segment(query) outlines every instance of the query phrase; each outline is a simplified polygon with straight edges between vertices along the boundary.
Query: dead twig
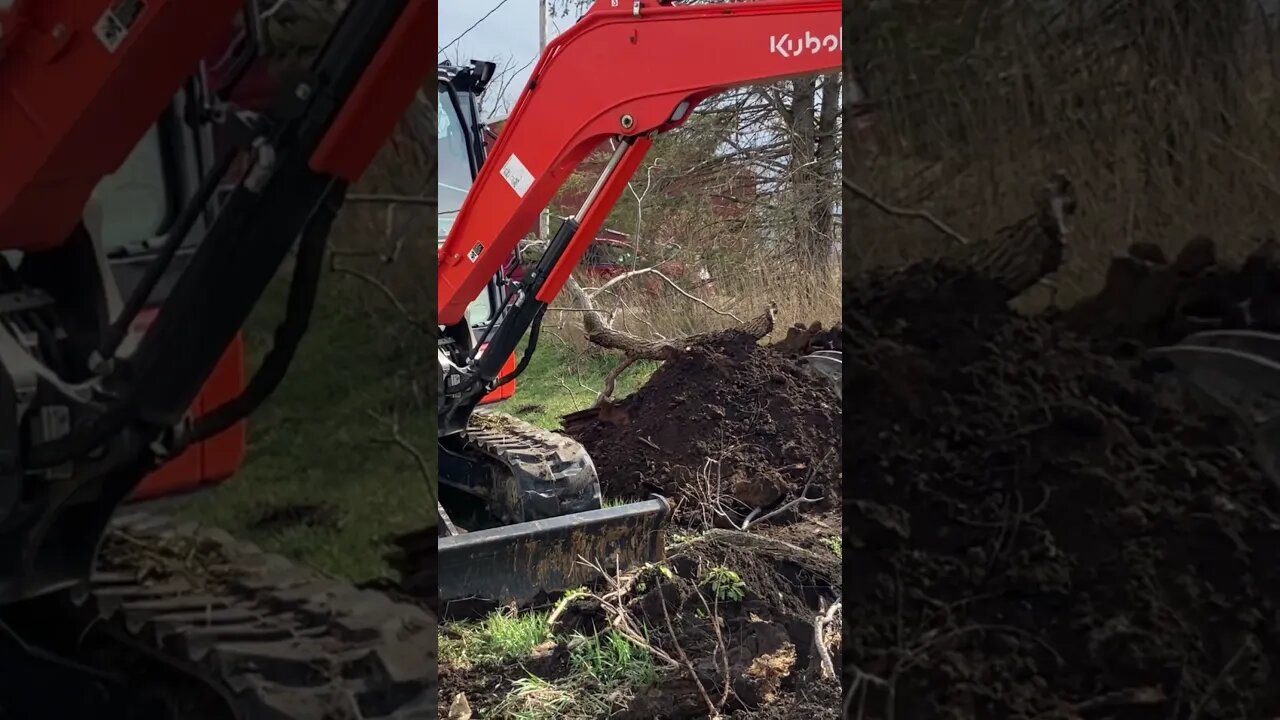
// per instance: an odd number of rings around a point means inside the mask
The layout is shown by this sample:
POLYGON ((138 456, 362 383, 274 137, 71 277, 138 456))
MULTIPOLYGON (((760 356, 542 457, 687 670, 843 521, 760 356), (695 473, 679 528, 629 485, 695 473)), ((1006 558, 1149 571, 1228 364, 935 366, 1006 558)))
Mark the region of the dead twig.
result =
POLYGON ((637 647, 646 650, 658 658, 670 668, 677 668, 681 665, 668 654, 647 641, 635 627, 625 606, 625 599, 635 585, 636 575, 624 576, 619 571, 616 575, 606 572, 602 566, 579 557, 578 562, 596 571, 614 588, 608 593, 589 593, 585 596, 595 599, 607 613, 611 615, 610 626, 621 634, 637 647))
POLYGON ((1189 715, 1187 720, 1197 720, 1208 703, 1235 666, 1246 654, 1246 650, 1253 651, 1254 643, 1252 636, 1248 636, 1238 649, 1223 667, 1206 690, 1203 696, 1196 704, 1189 715))
POLYGON ((432 467, 418 448, 404 438, 400 433, 399 419, 395 417, 383 417, 368 409, 367 414, 373 419, 388 428, 390 432, 390 437, 383 439, 375 438, 374 443, 396 445, 412 456, 423 479, 427 486, 427 490, 431 502, 437 502, 436 492, 432 467))
POLYGON ((836 613, 841 612, 842 602, 837 600, 827 611, 816 616, 814 622, 814 647, 819 655, 821 672, 821 678, 826 679, 831 679, 835 677, 834 665, 826 646, 824 639, 827 625, 831 623, 836 613))
POLYGON ((762 508, 755 508, 744 520, 740 528, 745 531, 750 527, 766 521, 801 505, 820 502, 824 497, 808 498, 808 491, 812 484, 812 476, 806 483, 801 492, 797 497, 758 518, 753 517, 760 512, 762 508))
POLYGON ((720 310, 704 300, 690 293, 682 288, 669 277, 660 271, 657 266, 628 271, 612 278, 603 285, 590 294, 593 299, 617 283, 634 277, 646 274, 652 274, 657 276, 683 296, 716 314, 732 318, 736 322, 742 322, 740 318, 732 312, 720 310))
POLYGON ((971 244, 970 240, 926 211, 894 207, 889 205, 855 183, 846 176, 843 180, 844 187, 856 196, 889 215, 923 220, 945 235, 951 238, 962 245, 971 244))
POLYGON ((717 641, 716 654, 722 659, 722 672, 724 680, 721 696, 716 707, 722 709, 727 702, 731 691, 731 677, 729 665, 727 647, 721 629, 721 623, 718 613, 718 606, 719 598, 709 606, 700 588, 695 583, 694 590, 710 618, 717 641))
MULTIPOLYGON (((846 666, 846 671, 852 675, 845 696, 843 706, 843 717, 859 720, 865 716, 866 702, 872 688, 878 688, 886 690, 892 693, 892 686, 890 682, 882 678, 863 671, 855 665, 846 666), (851 713, 855 700, 857 703, 856 714, 851 713)), ((892 718, 894 707, 890 699, 885 717, 892 718)))
POLYGON ((336 255, 331 252, 329 265, 330 271, 358 279, 372 286, 380 292, 410 324, 422 331, 434 334, 438 330, 416 317, 400 300, 386 284, 369 274, 340 264, 336 260, 336 255))
POLYGON ((710 697, 687 654, 679 642, 665 600, 661 604, 666 626, 676 651, 700 693, 708 709, 708 717, 712 720, 719 720, 722 716, 719 710, 710 697))

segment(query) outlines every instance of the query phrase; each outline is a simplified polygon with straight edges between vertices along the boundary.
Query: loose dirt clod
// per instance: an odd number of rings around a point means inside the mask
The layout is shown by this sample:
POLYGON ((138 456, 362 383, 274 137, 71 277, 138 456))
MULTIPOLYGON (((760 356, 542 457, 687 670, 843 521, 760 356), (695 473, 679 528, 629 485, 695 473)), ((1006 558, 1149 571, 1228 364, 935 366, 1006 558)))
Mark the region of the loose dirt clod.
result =
MULTIPOLYGON (((1001 290, 976 277, 937 266, 919 266, 854 287, 846 295, 845 371, 851 479, 844 506, 846 567, 857 580, 845 596, 845 686, 853 718, 1263 718, 1280 714, 1280 541, 1277 491, 1249 464, 1247 446, 1230 423, 1186 405, 1178 385, 1139 359, 1119 359, 1077 335, 1088 314, 1101 321, 1119 316, 1108 305, 1134 296, 1118 292, 1065 321, 1017 316, 1006 307, 1001 290)), ((1167 327, 1178 299, 1195 295, 1185 284, 1145 311, 1148 322, 1133 328, 1167 327)))
POLYGON ((658 492, 680 503, 683 514, 702 513, 737 523, 802 495, 831 507, 838 503, 840 494, 840 406, 826 384, 803 371, 788 354, 757 345, 751 336, 735 336, 716 346, 693 348, 664 363, 637 393, 602 408, 589 419, 566 420, 566 431, 585 446, 595 461, 606 497, 637 499, 658 492))

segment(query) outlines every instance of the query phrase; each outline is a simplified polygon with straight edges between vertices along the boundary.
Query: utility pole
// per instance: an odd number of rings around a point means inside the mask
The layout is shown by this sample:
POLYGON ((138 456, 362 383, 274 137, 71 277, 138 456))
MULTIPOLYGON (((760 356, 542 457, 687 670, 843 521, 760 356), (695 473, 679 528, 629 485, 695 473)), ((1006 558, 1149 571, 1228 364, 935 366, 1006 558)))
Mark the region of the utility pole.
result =
POLYGON ((539 0, 539 51, 540 53, 546 48, 546 33, 547 15, 546 0, 539 0))

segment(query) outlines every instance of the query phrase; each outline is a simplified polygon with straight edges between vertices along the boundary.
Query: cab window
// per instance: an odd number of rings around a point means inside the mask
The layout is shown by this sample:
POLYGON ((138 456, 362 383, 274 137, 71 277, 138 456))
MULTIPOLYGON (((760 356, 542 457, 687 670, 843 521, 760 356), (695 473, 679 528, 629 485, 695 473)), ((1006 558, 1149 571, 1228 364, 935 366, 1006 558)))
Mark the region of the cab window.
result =
POLYGON ((166 180, 161 134, 158 125, 153 125, 116 172, 103 178, 91 194, 84 220, 88 226, 95 227, 107 255, 115 255, 133 245, 152 239, 164 231, 170 208, 169 191, 166 180))
MULTIPOLYGON (((468 150, 469 142, 467 130, 459 115, 452 98, 444 85, 440 83, 438 90, 437 144, 438 150, 438 247, 444 243, 453 224, 453 220, 473 183, 472 164, 468 150)), ((493 310, 490 292, 487 287, 468 307, 467 316, 470 325, 477 326, 488 324, 492 319, 493 310)))

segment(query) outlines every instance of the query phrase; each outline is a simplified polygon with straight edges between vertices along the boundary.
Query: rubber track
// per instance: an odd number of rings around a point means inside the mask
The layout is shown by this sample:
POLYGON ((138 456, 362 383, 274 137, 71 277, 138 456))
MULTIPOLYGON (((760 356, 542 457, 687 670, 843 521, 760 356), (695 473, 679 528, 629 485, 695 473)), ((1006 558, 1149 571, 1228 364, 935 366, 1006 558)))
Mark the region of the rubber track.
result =
POLYGON ((467 437, 476 448, 498 460, 512 472, 516 479, 524 502, 524 520, 536 520, 601 508, 601 491, 595 466, 584 447, 569 437, 548 431, 509 415, 478 409, 467 429, 467 437))
POLYGON ((436 617, 423 607, 395 602, 382 593, 356 588, 294 564, 221 531, 176 523, 153 515, 133 514, 117 519, 114 530, 153 547, 173 547, 184 542, 218 564, 215 573, 181 572, 150 582, 137 580, 136 562, 114 558, 109 541, 104 547, 105 566, 113 568, 96 575, 91 590, 72 598, 89 620, 109 627, 220 688, 233 701, 243 720, 423 720, 436 717, 436 617))

